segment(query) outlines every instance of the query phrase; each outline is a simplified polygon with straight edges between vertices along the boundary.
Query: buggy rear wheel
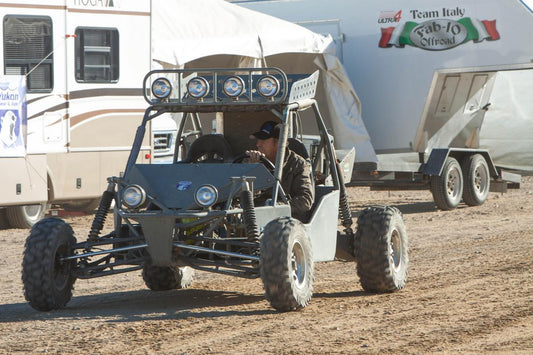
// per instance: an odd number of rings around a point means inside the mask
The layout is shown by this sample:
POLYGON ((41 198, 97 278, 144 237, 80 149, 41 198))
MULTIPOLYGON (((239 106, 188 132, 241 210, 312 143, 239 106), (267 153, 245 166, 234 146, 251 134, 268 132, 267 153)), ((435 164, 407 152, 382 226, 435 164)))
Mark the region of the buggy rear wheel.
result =
POLYGON ((189 287, 192 283, 194 278, 194 270, 188 266, 184 267, 175 267, 177 266, 164 267, 148 265, 143 266, 142 277, 147 287, 153 291, 164 291, 174 289, 181 289, 189 287))
POLYGON ((76 241, 73 231, 69 224, 58 218, 47 218, 38 222, 32 227, 31 232, 26 240, 22 266, 22 277, 25 298, 34 309, 41 311, 48 311, 64 307, 72 297, 73 286, 76 279, 73 273, 75 266, 75 261, 62 261, 63 257, 72 255, 72 248, 76 241))
POLYGON ((266 225, 260 244, 260 272, 267 299, 276 310, 281 311, 297 310, 306 306, 312 297, 314 266, 312 255, 311 242, 302 223, 294 218, 284 217, 272 221, 266 225))
POLYGON ((354 247, 357 263, 357 271, 363 290, 370 292, 392 292, 403 288, 406 284, 409 258, 408 253, 408 239, 404 222, 400 211, 396 207, 382 206, 376 206, 365 209, 358 218, 358 225, 354 243, 354 247))

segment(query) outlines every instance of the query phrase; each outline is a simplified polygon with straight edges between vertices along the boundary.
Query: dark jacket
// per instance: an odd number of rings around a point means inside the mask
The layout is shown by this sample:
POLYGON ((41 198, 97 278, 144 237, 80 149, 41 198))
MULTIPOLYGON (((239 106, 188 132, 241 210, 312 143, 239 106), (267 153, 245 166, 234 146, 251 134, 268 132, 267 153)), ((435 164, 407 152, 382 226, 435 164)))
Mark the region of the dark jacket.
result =
POLYGON ((308 220, 310 210, 314 200, 314 190, 311 178, 311 164, 305 159, 288 148, 285 155, 284 165, 282 173, 281 185, 285 193, 289 195, 292 216, 304 222, 308 220))

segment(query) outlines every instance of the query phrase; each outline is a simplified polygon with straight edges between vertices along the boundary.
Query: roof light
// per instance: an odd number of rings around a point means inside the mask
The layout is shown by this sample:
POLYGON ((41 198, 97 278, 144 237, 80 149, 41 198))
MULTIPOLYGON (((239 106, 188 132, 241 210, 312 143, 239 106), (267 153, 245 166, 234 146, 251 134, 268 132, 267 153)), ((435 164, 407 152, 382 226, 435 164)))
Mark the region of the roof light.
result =
POLYGON ((231 76, 224 81, 223 88, 224 93, 228 96, 232 98, 236 98, 240 96, 244 91, 244 82, 242 78, 238 76, 231 76))
POLYGON ((270 98, 274 96, 279 92, 279 88, 280 88, 279 82, 274 76, 270 75, 265 75, 259 79, 257 86, 258 91, 263 97, 270 98))
POLYGON ((190 96, 196 99, 200 99, 204 97, 208 94, 209 90, 209 84, 207 80, 205 78, 201 77, 195 77, 188 82, 187 86, 187 90, 190 96))
POLYGON ((161 100, 166 98, 171 95, 172 88, 171 84, 169 80, 165 78, 157 78, 152 84, 151 89, 154 96, 161 100))

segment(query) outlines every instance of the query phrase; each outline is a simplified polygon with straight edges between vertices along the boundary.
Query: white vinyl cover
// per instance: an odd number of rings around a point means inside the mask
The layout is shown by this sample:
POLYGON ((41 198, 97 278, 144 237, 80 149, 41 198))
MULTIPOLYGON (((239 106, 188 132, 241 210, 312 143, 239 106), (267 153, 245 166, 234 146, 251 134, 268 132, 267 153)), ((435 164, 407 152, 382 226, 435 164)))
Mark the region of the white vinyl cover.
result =
POLYGON ((496 74, 495 85, 490 99, 491 105, 485 116, 480 135, 480 148, 490 149, 492 157, 500 166, 515 169, 529 171, 533 171, 533 102, 531 98, 533 78, 533 70, 525 71, 501 71, 496 74))
POLYGON ((296 61, 290 62, 293 72, 298 72, 298 67, 309 68, 309 62, 321 69, 320 75, 325 89, 326 102, 320 103, 334 134, 337 149, 356 148, 356 161, 367 162, 375 162, 377 159, 368 134, 361 117, 360 102, 344 69, 335 54, 334 42, 330 37, 317 34, 298 25, 277 18, 240 7, 222 0, 152 0, 152 59, 163 67, 183 67, 189 62, 205 57, 230 55, 239 57, 240 66, 257 66, 262 62, 268 62, 268 58, 288 54, 310 54, 306 56, 297 56, 299 61, 303 59, 306 63, 296 61))

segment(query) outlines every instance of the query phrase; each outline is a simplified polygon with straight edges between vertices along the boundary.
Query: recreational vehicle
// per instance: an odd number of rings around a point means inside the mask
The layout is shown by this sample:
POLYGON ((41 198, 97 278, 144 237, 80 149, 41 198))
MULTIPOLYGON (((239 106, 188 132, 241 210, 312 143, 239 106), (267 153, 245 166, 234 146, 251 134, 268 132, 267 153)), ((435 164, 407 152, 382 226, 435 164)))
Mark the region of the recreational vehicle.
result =
MULTIPOLYGON (((105 189, 107 176, 119 175, 129 153, 132 138, 146 108, 141 87, 143 75, 151 68, 151 2, 142 0, 115 1, 111 0, 80 0, 16 1, 2 0, 0 4, 0 16, 2 20, 0 62, 3 66, 3 74, 0 78, 0 166, 2 177, 0 188, 0 221, 13 227, 28 227, 41 218, 50 204, 58 204, 68 209, 81 210, 94 209, 101 192, 105 189)), ((139 159, 144 162, 150 162, 159 157, 172 154, 171 146, 175 137, 176 124, 170 117, 157 119, 146 134, 139 159)))

